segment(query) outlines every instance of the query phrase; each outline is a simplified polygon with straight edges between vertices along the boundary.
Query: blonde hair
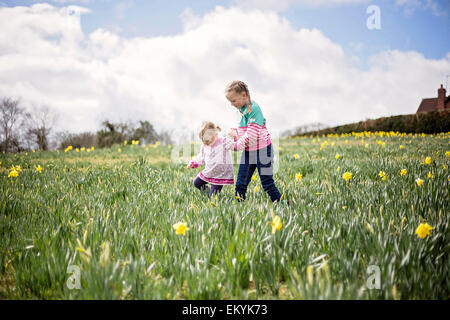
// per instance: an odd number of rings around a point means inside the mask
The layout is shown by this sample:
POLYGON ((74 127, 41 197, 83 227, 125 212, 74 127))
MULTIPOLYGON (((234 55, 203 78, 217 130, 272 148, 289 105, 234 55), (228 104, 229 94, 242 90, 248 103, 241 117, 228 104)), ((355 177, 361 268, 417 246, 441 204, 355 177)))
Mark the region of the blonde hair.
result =
POLYGON ((219 131, 221 131, 221 128, 213 123, 213 122, 208 121, 204 121, 201 126, 199 130, 199 137, 203 143, 207 143, 211 141, 212 137, 219 131))
POLYGON ((227 94, 231 92, 232 91, 238 94, 240 94, 243 92, 245 92, 248 98, 248 111, 251 112, 251 99, 248 87, 244 82, 237 80, 235 80, 228 84, 225 90, 225 94, 227 94))

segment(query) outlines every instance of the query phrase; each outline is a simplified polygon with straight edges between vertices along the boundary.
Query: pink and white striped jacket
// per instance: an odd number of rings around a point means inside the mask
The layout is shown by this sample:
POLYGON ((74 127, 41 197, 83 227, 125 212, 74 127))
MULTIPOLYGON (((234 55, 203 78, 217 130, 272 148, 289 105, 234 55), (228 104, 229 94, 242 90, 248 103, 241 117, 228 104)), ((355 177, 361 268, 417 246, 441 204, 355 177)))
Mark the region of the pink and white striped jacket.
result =
POLYGON ((240 109, 242 116, 241 120, 237 129, 237 137, 235 140, 235 150, 241 150, 252 151, 264 148, 271 144, 270 135, 266 127, 266 121, 258 104, 252 101, 251 112, 247 105, 240 109))

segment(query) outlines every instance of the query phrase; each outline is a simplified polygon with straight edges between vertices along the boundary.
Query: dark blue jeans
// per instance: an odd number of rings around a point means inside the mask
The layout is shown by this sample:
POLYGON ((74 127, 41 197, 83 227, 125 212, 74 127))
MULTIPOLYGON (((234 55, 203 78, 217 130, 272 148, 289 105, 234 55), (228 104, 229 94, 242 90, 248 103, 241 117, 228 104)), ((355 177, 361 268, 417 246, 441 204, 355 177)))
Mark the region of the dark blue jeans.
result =
MULTIPOLYGON (((273 177, 273 148, 271 143, 269 146, 255 151, 243 151, 242 154, 235 189, 235 195, 240 197, 241 199, 245 199, 247 188, 250 182, 255 169, 257 169, 260 177, 263 190, 268 193, 272 202, 276 201, 280 202, 281 195, 274 182, 273 177)), ((237 199, 241 201, 243 200, 237 199)))

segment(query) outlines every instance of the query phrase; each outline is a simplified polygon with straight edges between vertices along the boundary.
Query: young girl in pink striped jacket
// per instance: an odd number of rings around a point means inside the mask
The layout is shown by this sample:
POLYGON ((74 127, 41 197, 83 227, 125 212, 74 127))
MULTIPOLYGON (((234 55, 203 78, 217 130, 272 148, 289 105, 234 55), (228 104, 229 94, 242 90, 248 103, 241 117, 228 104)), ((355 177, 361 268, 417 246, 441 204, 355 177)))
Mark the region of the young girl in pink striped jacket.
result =
POLYGON ((199 153, 196 157, 189 162, 187 168, 196 168, 205 164, 205 168, 195 177, 193 182, 195 187, 202 191, 206 191, 211 195, 220 192, 224 184, 225 185, 234 185, 233 159, 231 149, 233 151, 234 143, 229 137, 220 137, 219 133, 222 129, 213 123, 208 121, 209 122, 203 122, 199 132, 199 137, 203 143, 199 153), (211 186, 211 188, 207 187, 208 182, 211 186))
POLYGON ((279 202, 282 197, 274 182, 273 177, 273 149, 270 137, 266 125, 266 121, 258 104, 250 98, 250 94, 247 85, 241 81, 234 81, 227 86, 225 91, 226 97, 234 107, 240 111, 242 117, 238 128, 230 130, 229 134, 234 140, 234 150, 243 150, 240 163, 235 189, 235 195, 239 201, 245 200, 245 195, 255 169, 257 169, 260 177, 263 190, 267 192, 272 202, 279 202))

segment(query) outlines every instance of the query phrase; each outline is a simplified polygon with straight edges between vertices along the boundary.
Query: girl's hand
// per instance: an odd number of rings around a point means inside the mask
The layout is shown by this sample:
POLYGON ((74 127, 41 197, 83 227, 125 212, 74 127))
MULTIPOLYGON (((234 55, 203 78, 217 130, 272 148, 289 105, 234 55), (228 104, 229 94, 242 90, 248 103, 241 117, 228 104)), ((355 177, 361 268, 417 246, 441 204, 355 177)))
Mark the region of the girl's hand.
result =
POLYGON ((196 162, 192 161, 185 167, 188 169, 193 168, 197 168, 198 166, 198 164, 196 162))
POLYGON ((228 134, 229 136, 235 139, 236 137, 237 139, 237 130, 235 128, 231 128, 228 134))

